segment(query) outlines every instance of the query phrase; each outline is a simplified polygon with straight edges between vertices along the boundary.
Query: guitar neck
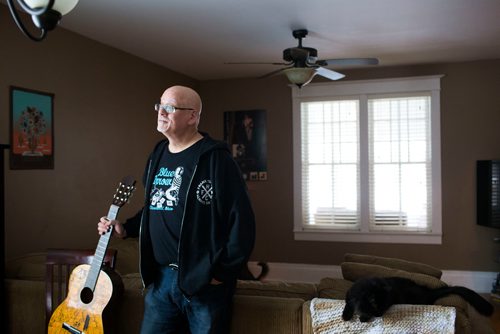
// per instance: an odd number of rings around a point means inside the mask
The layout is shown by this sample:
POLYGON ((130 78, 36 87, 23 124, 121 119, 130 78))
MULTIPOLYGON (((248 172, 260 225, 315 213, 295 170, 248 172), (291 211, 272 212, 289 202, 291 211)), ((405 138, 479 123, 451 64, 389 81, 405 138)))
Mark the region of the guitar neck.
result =
MULTIPOLYGON (((111 225, 109 230, 100 237, 94 256, 92 262, 85 285, 85 287, 90 288, 93 292, 96 285, 99 274, 102 267, 108 246, 113 230, 113 225, 111 225)), ((107 217, 110 220, 114 220, 117 218, 120 207, 116 205, 112 204, 108 212, 107 217)))

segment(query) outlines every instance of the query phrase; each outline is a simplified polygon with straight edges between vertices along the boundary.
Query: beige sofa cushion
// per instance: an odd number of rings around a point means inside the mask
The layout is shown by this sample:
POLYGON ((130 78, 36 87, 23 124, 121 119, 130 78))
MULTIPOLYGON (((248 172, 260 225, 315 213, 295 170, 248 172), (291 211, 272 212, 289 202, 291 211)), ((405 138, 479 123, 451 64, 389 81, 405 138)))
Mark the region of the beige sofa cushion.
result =
POLYGON ((351 253, 347 253, 344 257, 344 262, 351 262, 371 264, 379 265, 390 268, 403 270, 408 272, 419 273, 429 275, 440 279, 442 275, 442 271, 432 266, 426 264, 399 259, 395 258, 383 257, 368 255, 355 254, 351 253))
POLYGON ((339 299, 345 299, 347 292, 353 284, 353 282, 348 280, 336 278, 327 278, 320 279, 317 289, 318 289, 318 297, 322 298, 339 299))
POLYGON ((304 300, 308 300, 317 296, 317 289, 315 284, 310 283, 275 281, 268 281, 266 282, 256 281, 238 280, 237 285, 236 294, 239 295, 267 296, 271 297, 294 298, 300 298, 304 300))
POLYGON ((430 288, 438 288, 447 285, 442 281, 435 277, 424 274, 405 271, 405 270, 394 269, 379 265, 361 263, 343 262, 341 266, 342 273, 344 278, 351 281, 355 281, 361 278, 374 276, 381 277, 401 277, 410 279, 418 284, 426 286, 430 288))
POLYGON ((233 312, 231 324, 231 333, 238 334, 302 334, 302 307, 305 301, 301 298, 288 298, 261 296, 235 295, 233 302, 233 312))

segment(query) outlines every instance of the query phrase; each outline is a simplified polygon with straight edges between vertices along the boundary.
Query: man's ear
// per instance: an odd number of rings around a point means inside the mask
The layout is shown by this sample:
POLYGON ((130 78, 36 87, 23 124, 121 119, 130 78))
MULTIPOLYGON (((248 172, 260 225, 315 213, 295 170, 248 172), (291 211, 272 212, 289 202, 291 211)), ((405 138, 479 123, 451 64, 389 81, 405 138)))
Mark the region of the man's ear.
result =
POLYGON ((192 112, 191 110, 190 116, 188 120, 188 124, 193 125, 191 124, 196 124, 198 120, 199 115, 198 111, 194 110, 192 112))

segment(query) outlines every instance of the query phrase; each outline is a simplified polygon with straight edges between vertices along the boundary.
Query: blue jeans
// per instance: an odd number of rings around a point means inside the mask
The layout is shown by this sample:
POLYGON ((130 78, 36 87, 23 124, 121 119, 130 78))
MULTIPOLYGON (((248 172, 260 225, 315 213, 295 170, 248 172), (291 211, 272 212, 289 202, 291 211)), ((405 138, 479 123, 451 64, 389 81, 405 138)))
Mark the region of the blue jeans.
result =
POLYGON ((229 333, 232 307, 232 300, 235 288, 235 284, 210 285, 198 294, 187 299, 180 290, 178 284, 178 271, 167 266, 162 268, 159 276, 148 290, 145 299, 145 310, 141 330, 141 334, 173 333, 210 334, 208 333, 221 334, 229 333))

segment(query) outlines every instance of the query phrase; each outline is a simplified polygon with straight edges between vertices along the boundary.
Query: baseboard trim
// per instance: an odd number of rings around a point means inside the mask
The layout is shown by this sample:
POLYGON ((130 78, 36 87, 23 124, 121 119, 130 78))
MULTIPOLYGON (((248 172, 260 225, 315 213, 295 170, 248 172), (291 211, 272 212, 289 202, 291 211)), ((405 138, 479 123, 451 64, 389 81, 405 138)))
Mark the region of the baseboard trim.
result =
MULTIPOLYGON (((305 264, 291 263, 268 263, 269 268, 269 272, 265 279, 271 281, 290 281, 299 282, 318 283, 320 279, 325 277, 342 278, 342 274, 340 266, 330 265, 305 264)), ((491 291, 493 283, 496 280, 497 272, 467 271, 444 270, 442 277, 443 281, 450 285, 467 287, 479 293, 487 293, 491 291)), ((254 275, 258 275, 260 268, 256 262, 250 261, 249 268, 254 275)))
POLYGON ((460 286, 464 286, 469 288, 479 293, 488 293, 492 291, 493 285, 497 277, 497 273, 493 272, 471 271, 462 271, 444 270, 443 273, 442 280, 451 285, 460 286))

